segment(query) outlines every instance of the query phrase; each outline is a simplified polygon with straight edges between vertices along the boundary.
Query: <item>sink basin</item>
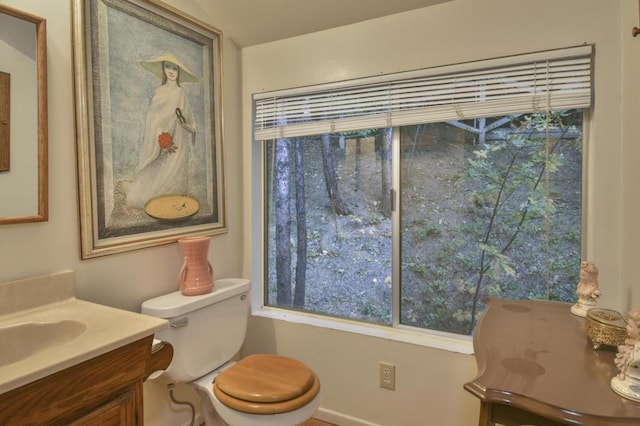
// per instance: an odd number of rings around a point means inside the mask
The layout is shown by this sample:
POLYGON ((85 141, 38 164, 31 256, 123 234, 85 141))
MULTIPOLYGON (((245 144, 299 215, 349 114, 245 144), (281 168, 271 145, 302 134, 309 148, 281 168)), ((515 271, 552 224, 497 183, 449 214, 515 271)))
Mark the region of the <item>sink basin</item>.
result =
POLYGON ((2 327, 0 329, 0 367, 21 361, 41 351, 70 341, 81 335, 86 331, 87 327, 84 323, 72 320, 61 320, 57 321, 37 322, 25 322, 2 327))
POLYGON ((0 283, 0 401, 5 393, 100 356, 147 337, 169 326, 167 320, 77 299, 75 295, 75 282, 73 270, 0 283))

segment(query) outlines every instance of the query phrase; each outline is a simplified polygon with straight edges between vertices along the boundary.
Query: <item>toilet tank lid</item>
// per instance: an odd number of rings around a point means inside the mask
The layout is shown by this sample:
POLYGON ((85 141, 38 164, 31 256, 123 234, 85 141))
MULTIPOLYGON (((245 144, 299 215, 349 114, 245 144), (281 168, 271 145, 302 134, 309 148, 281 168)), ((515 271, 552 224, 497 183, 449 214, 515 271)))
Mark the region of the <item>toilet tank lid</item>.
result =
POLYGON ((250 289, 250 283, 249 279, 233 278, 222 279, 214 280, 214 288, 210 293, 194 296, 185 296, 179 291, 172 292, 143 302, 140 313, 161 318, 173 318, 179 316, 184 315, 207 306, 249 291, 250 289))

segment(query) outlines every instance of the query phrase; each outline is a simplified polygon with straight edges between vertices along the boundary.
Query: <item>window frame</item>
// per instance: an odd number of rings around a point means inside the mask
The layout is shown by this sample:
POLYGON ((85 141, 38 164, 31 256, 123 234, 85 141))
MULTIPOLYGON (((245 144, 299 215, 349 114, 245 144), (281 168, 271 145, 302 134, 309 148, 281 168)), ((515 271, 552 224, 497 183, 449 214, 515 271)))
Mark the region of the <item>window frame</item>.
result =
MULTIPOLYGON (((357 334, 464 354, 473 354, 473 335, 464 335, 405 325, 400 322, 401 285, 393 285, 392 290, 392 321, 390 325, 384 325, 267 305, 265 290, 265 273, 266 256, 265 247, 266 209, 264 169, 265 161, 265 144, 260 141, 253 141, 252 157, 253 203, 252 225, 254 230, 252 237, 252 315, 259 317, 357 334)), ((401 265, 401 237, 400 233, 401 223, 401 215, 399 211, 400 177, 400 128, 393 128, 392 156, 393 169, 392 182, 392 190, 395 194, 392 206, 392 277, 394 283, 400 283, 401 265)), ((585 186, 587 175, 588 136, 590 108, 583 108, 583 157, 582 180, 583 187, 582 208, 582 232, 581 251, 585 253, 586 243, 586 193, 585 186)))
MULTIPOLYGON (((259 317, 295 323, 351 333, 359 334, 464 354, 473 354, 473 335, 464 335, 404 325, 400 323, 400 281, 401 267, 400 232, 401 218, 399 210, 400 178, 400 125, 394 125, 393 130, 392 157, 393 174, 392 179, 392 190, 395 195, 392 204, 392 277, 394 284, 392 288, 392 325, 383 325, 272 306, 266 304, 265 284, 266 244, 265 238, 266 220, 266 209, 264 169, 265 145, 262 140, 252 137, 251 153, 252 175, 252 192, 251 197, 253 205, 251 218, 253 230, 252 237, 252 315, 259 317)), ((584 229, 587 223, 586 216, 586 191, 588 156, 590 106, 583 108, 583 159, 582 182, 583 187, 582 210, 582 231, 581 252, 585 254, 586 236, 584 229)), ((253 116, 255 116, 255 101, 253 107, 253 116)))

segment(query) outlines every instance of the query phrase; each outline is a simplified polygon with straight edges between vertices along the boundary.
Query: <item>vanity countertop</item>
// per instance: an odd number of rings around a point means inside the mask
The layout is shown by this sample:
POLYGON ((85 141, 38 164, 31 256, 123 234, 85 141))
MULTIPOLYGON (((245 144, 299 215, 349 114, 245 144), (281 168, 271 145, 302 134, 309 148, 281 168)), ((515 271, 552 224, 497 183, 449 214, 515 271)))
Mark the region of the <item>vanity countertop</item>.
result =
POLYGON ((81 300, 75 298, 74 272, 66 271, 60 273, 0 284, 0 394, 55 373, 160 331, 169 325, 166 320, 81 300))

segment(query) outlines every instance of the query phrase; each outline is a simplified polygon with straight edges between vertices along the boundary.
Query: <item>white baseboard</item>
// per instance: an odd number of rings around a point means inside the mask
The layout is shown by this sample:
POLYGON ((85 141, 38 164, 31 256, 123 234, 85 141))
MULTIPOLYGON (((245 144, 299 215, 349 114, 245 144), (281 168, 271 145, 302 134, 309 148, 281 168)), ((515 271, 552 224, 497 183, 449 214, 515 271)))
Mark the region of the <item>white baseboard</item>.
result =
MULTIPOLYGON (((327 409, 319 408, 313 417, 319 420, 341 426, 383 426, 378 424, 370 422, 350 416, 327 409)), ((198 413, 195 418, 194 425, 204 425, 204 420, 200 414, 198 413)), ((190 422, 186 422, 180 426, 190 426, 190 422)))
POLYGON ((367 421, 330 410, 320 407, 313 417, 319 420, 341 426, 383 426, 378 424, 367 421))

